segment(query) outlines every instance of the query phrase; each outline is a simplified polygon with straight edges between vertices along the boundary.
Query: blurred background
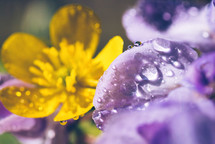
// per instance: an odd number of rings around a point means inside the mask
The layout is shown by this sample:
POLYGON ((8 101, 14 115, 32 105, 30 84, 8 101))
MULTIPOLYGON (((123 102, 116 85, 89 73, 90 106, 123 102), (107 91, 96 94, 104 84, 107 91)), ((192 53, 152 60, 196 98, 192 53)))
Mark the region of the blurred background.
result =
POLYGON ((78 3, 88 7, 94 10, 101 20, 102 32, 100 41, 99 46, 99 50, 102 49, 109 39, 116 35, 120 35, 127 43, 128 39, 126 38, 124 30, 121 23, 121 18, 125 10, 133 6, 136 0, 81 0, 0 0, 0 44, 2 45, 3 41, 11 34, 14 32, 25 32, 34 35, 47 42, 48 42, 49 38, 49 23, 51 18, 58 8, 64 5, 74 3, 78 3))

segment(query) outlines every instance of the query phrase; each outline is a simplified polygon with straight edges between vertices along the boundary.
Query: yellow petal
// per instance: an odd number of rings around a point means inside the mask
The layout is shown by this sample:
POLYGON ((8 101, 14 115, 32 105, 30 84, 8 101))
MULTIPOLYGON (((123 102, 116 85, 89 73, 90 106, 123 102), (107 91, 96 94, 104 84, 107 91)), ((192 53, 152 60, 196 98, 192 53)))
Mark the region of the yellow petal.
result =
POLYGON ((19 79, 29 82, 31 81, 32 74, 30 73, 29 68, 32 65, 33 61, 42 50, 42 49, 46 47, 46 45, 41 41, 35 37, 31 35, 23 33, 13 33, 4 43, 1 51, 1 55, 2 61, 5 67, 10 74, 19 79))
POLYGON ((63 40, 67 40, 68 44, 73 44, 77 42, 78 41, 84 44, 84 48, 88 50, 91 54, 95 54, 94 53, 98 44, 100 33, 101 33, 100 22, 98 18, 92 10, 88 8, 84 7, 80 5, 67 5, 58 10, 53 17, 50 24, 50 35, 52 43, 57 47, 59 47, 59 45, 63 40))
POLYGON ((54 119, 54 121, 62 121, 67 120, 72 118, 76 120, 77 119, 81 116, 88 112, 93 106, 93 97, 95 93, 95 89, 87 88, 80 88, 76 91, 78 92, 74 95, 70 95, 68 96, 66 101, 65 102, 57 115, 54 119))
POLYGON ((95 60, 100 61, 104 67, 105 71, 106 70, 116 57, 122 53, 123 49, 123 45, 124 43, 121 37, 120 36, 116 36, 112 38, 107 44, 101 52, 96 56, 95 60))
POLYGON ((42 96, 38 89, 36 88, 35 88, 15 87, 9 87, 2 89, 0 93, 0 99, 4 106, 11 112, 15 114, 23 117, 36 118, 44 117, 48 116, 54 112, 57 108, 59 106, 61 97, 57 96, 42 96))

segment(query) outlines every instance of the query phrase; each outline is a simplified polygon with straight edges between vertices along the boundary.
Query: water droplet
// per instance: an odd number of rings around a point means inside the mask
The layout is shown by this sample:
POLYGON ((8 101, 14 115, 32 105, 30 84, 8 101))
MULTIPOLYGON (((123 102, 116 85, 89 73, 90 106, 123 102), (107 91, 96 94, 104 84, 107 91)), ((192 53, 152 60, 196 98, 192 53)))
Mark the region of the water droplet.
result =
POLYGON ((114 109, 112 110, 111 111, 112 115, 113 114, 117 113, 117 111, 118 110, 114 109))
POLYGON ((134 47, 132 45, 127 45, 129 46, 126 48, 130 49, 134 47))
POLYGON ((31 93, 28 89, 25 93, 26 96, 29 96, 31 93))
POLYGON ((153 64, 158 65, 158 62, 156 61, 153 62, 155 63, 153 64))
POLYGON ((174 61, 173 64, 176 68, 183 69, 184 68, 182 64, 180 62, 176 61, 174 61))
POLYGON ((105 88, 104 87, 103 92, 107 93, 107 89, 105 88))
POLYGON ((101 117, 99 120, 102 124, 104 121, 101 117))
POLYGON ((97 100, 98 103, 101 103, 102 101, 101 97, 100 99, 99 97, 97 100))
POLYGON ((165 56, 160 57, 165 61, 167 61, 167 57, 165 56))
POLYGON ((38 108, 39 111, 42 111, 43 109, 42 105, 41 107, 40 105, 38 108))
POLYGON ((170 70, 166 72, 166 76, 170 77, 174 76, 174 72, 171 70, 170 70))
POLYGON ((141 46, 142 43, 140 41, 136 41, 134 44, 135 47, 141 46))
POLYGON ((16 94, 17 97, 21 97, 22 93, 19 91, 17 91, 16 94))
POLYGON ((114 64, 112 67, 113 70, 116 70, 116 66, 114 64))
POLYGON ((146 107, 148 107, 149 106, 149 102, 147 102, 143 105, 146 107))
POLYGON ((59 123, 64 126, 65 125, 67 124, 67 120, 63 120, 65 121, 60 121, 59 123))
POLYGON ((102 126, 98 126, 98 129, 102 130, 102 126))
POLYGON ((141 76, 142 78, 145 77, 150 81, 156 81, 158 78, 159 77, 158 72, 155 66, 147 66, 149 67, 145 68, 147 70, 143 70, 141 74, 143 75, 141 76))
POLYGON ((78 120, 79 118, 79 116, 77 116, 72 118, 75 120, 78 120))
POLYGON ((113 86, 115 86, 115 87, 119 85, 116 83, 114 83, 113 86))
POLYGON ((159 39, 156 39, 152 42, 153 46, 154 49, 159 52, 168 53, 171 51, 170 44, 170 42, 168 41, 163 40, 158 38, 159 39))

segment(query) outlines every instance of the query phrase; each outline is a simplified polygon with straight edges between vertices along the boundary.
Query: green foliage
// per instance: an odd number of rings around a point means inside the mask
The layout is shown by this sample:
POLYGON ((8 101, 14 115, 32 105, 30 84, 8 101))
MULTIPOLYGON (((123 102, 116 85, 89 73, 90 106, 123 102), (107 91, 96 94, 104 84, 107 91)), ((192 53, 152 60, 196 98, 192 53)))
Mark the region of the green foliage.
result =
POLYGON ((5 134, 0 135, 0 144, 20 144, 18 141, 13 135, 9 133, 5 133, 5 134))

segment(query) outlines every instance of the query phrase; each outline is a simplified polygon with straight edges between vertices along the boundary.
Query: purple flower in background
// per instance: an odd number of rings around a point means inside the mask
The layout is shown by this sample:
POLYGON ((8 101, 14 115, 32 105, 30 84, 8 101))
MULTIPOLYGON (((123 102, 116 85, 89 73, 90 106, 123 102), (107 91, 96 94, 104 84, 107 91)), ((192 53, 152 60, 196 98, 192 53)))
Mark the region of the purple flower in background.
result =
POLYGON ((135 7, 128 10, 125 13, 122 20, 123 25, 126 31, 126 33, 129 39, 134 42, 137 41, 144 41, 152 39, 159 37, 168 39, 176 41, 184 42, 190 44, 191 47, 197 48, 204 52, 212 51, 215 50, 215 7, 212 1, 209 7, 207 4, 205 7, 201 7, 201 4, 195 4, 180 0, 173 1, 171 0, 162 1, 156 0, 140 0, 135 7))
POLYGON ((211 54, 206 54, 202 56, 202 57, 198 59, 188 68, 188 72, 186 73, 185 80, 193 87, 199 92, 206 95, 210 96, 215 93, 215 53, 209 53, 211 54))
POLYGON ((184 77, 184 73, 187 68, 197 57, 197 53, 192 49, 186 45, 179 43, 158 38, 158 39, 151 40, 143 43, 135 43, 134 48, 126 51, 117 58, 113 62, 101 78, 97 86, 96 91, 93 102, 96 109, 93 114, 93 118, 98 128, 102 129, 102 127, 108 117, 115 114, 124 109, 131 110, 140 110, 145 109, 149 102, 155 99, 159 99, 164 97, 168 94, 170 90, 178 86, 178 85, 183 78, 184 77))
POLYGON ((208 99, 199 96, 194 92, 186 88, 180 88, 171 92, 167 98, 163 102, 159 103, 152 104, 149 108, 144 111, 133 111, 129 112, 127 111, 118 115, 113 116, 107 123, 104 128, 104 132, 98 140, 97 144, 108 144, 112 143, 123 144, 184 144, 215 144, 215 138, 214 136, 215 132, 215 116, 214 112, 215 108, 213 104, 208 99))

